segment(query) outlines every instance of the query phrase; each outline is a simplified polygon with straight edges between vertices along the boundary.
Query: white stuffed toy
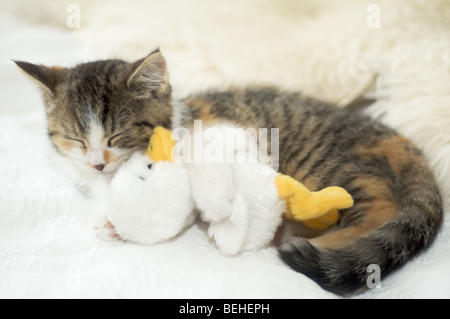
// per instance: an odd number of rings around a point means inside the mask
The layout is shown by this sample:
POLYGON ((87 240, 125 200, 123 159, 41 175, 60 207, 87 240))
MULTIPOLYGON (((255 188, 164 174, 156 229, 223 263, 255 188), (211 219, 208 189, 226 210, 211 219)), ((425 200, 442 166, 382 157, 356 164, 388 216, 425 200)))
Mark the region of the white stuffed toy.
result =
MULTIPOLYGON (((205 162, 193 163, 182 158, 174 158, 172 152, 177 143, 172 138, 172 132, 158 126, 151 137, 148 150, 145 154, 136 154, 118 170, 111 183, 112 206, 109 210, 108 216, 118 235, 123 239, 143 244, 150 245, 173 238, 194 221, 197 211, 205 222, 209 222, 208 235, 214 239, 219 249, 225 254, 234 254, 263 247, 270 242, 282 220, 282 214, 291 219, 302 221, 310 227, 322 229, 335 223, 338 217, 337 209, 349 208, 353 203, 352 197, 343 189, 338 187, 330 187, 317 192, 311 192, 298 182, 287 176, 278 173, 267 164, 258 162, 232 163, 211 163, 205 162)), ((235 153, 248 153, 248 149, 239 145, 230 152, 235 153)))

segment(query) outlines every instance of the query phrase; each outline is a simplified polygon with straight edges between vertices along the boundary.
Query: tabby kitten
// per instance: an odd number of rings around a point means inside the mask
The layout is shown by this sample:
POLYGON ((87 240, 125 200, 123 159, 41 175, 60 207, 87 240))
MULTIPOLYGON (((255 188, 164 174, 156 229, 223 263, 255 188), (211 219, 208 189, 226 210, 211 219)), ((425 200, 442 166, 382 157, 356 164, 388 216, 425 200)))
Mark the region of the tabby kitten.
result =
POLYGON ((170 87, 168 82, 164 80, 167 76, 165 62, 160 54, 151 54, 147 59, 143 59, 131 64, 118 60, 99 61, 77 65, 75 68, 49 67, 38 66, 25 62, 15 62, 18 66, 41 83, 48 125, 48 133, 53 144, 58 152, 69 159, 85 173, 91 175, 107 176, 113 174, 121 164, 135 152, 146 148, 150 136, 154 127, 159 125, 170 127, 172 113, 170 87))
POLYGON ((420 151, 408 140, 393 130, 348 108, 339 109, 296 93, 283 92, 273 88, 250 88, 197 94, 180 101, 172 101, 164 58, 157 49, 144 59, 132 63, 116 60, 99 61, 79 65, 73 68, 45 67, 22 62, 15 62, 25 71, 42 84, 48 121, 49 135, 59 153, 70 158, 88 172, 100 174, 113 174, 119 165, 137 151, 145 150, 153 128, 159 125, 173 128, 191 125, 195 119, 217 123, 223 122, 246 128, 279 128, 279 172, 292 176, 314 191, 332 185, 344 187, 354 198, 355 204, 352 208, 340 211, 339 222, 330 229, 313 234, 309 231, 282 241, 278 248, 280 257, 292 268, 312 278, 325 289, 345 296, 367 288, 368 266, 374 264, 380 266, 382 279, 429 246, 437 234, 443 215, 442 202, 434 179, 420 151))

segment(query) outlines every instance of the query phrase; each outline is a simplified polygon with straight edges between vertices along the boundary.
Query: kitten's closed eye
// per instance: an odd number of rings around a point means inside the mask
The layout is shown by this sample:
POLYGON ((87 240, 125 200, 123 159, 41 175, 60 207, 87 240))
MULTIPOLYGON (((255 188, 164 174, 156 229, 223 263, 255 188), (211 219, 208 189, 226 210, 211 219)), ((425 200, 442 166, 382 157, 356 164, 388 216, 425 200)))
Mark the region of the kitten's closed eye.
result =
POLYGON ((87 145, 85 144, 87 143, 82 140, 74 138, 66 137, 66 139, 72 141, 76 143, 76 145, 83 149, 86 149, 87 145))
POLYGON ((115 135, 108 139, 107 145, 109 148, 113 147, 113 145, 118 139, 119 138, 125 133, 119 133, 115 135))
POLYGON ((83 150, 81 151, 85 152, 88 146, 87 142, 84 141, 79 138, 70 137, 66 136, 62 136, 58 134, 52 134, 52 139, 56 147, 67 154, 73 149, 83 150))

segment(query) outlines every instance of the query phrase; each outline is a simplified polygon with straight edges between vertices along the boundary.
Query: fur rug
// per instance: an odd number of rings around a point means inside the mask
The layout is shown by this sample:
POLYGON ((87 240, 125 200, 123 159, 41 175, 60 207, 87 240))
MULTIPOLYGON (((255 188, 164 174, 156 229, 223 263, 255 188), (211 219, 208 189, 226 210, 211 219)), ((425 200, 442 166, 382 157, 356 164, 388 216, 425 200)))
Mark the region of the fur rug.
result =
MULTIPOLYGON (((45 179, 43 175, 15 165, 14 147, 18 143, 10 133, 20 127, 27 133, 19 140, 28 145, 27 135, 34 143, 21 158, 36 161, 33 168, 48 165, 35 145, 44 147, 45 132, 44 119, 41 113, 38 92, 11 64, 8 58, 46 64, 73 65, 80 62, 102 58, 119 58, 131 60, 143 57, 155 48, 160 47, 167 60, 172 84, 176 94, 180 97, 195 91, 232 85, 272 84, 291 90, 301 90, 307 94, 341 106, 363 95, 377 100, 366 111, 410 138, 424 151, 441 189, 446 213, 450 212, 450 89, 450 2, 442 0, 395 1, 390 0, 300 1, 293 0, 273 1, 234 0, 228 1, 209 0, 163 1, 78 1, 80 12, 80 28, 71 28, 66 24, 72 13, 66 10, 73 1, 40 1, 2 0, 0 14, 2 85, 0 108, 3 118, 0 139, 2 162, 9 165, 9 169, 2 168, 0 219, 3 223, 1 238, 10 241, 18 236, 11 230, 24 221, 12 213, 23 198, 33 197, 41 186, 48 190, 57 185, 69 186, 52 174, 49 183, 42 181, 32 183, 35 187, 28 188, 24 173, 45 179)), ((429 271, 422 273, 428 258, 424 257, 388 282, 385 292, 369 291, 366 297, 417 297, 434 291, 436 297, 450 297, 449 292, 442 277, 429 271), (410 277, 423 273, 423 286, 416 285, 410 277)), ((290 271, 280 265, 272 251, 264 251, 230 261, 212 254, 225 263, 242 262, 247 259, 256 268, 258 259, 265 261, 263 268, 279 271, 287 283, 293 280, 290 271)), ((159 297, 233 297, 232 287, 226 286, 209 295, 212 288, 196 283, 199 293, 164 290, 159 297)), ((447 269, 449 264, 447 244, 450 231, 447 222, 442 235, 447 240, 436 244, 447 254, 434 248, 431 254, 436 273, 447 269)), ((1 262, 0 280, 7 278, 0 287, 0 296, 21 296, 24 291, 6 291, 15 281, 5 274, 8 263, 1 262)), ((300 284, 310 287, 291 297, 331 297, 304 278, 300 284)), ((66 201, 78 197, 69 191, 63 196, 60 189, 44 201, 57 195, 58 209, 68 213, 75 208, 64 206, 66 201)), ((258 293, 254 290, 244 290, 238 297, 288 297, 288 294, 258 293)), ((198 244, 205 240, 199 226, 185 234, 198 244)), ((32 222, 25 222, 30 240, 39 235, 32 222)), ((45 210, 45 205, 38 199, 38 210, 50 219, 58 217, 45 210)), ((158 296, 156 291, 146 294, 129 291, 130 296, 158 296)), ((118 296, 99 289, 92 296, 118 296)), ((169 248, 171 252, 184 245, 181 238, 169 248)), ((1 244, 0 253, 11 253, 11 246, 1 244)), ((81 251, 93 243, 83 237, 81 251)), ((261 278, 245 273, 255 284, 261 278)), ((187 281, 192 284, 202 276, 195 276, 187 281)), ((165 256, 157 246, 155 256, 165 256)), ((48 288, 46 297, 56 293, 48 288)), ((49 245, 54 251, 65 249, 49 245)), ((49 222, 49 231, 57 226, 49 222)), ((161 285, 162 277, 154 280, 161 285)), ((194 256, 201 256, 201 252, 195 251, 194 256)), ((45 271, 45 262, 39 264, 45 271)), ((205 268, 206 275, 213 270, 205 268)))

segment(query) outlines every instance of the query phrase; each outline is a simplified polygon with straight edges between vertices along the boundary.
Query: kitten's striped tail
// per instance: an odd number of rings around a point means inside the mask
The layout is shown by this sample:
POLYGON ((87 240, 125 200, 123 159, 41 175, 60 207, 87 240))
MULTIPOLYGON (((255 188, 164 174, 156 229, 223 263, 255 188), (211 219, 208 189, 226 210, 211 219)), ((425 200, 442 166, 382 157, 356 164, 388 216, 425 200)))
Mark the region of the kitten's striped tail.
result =
POLYGON ((372 267, 379 267, 381 280, 404 264, 410 259, 429 246, 435 237, 442 221, 443 212, 441 199, 433 177, 429 174, 424 174, 423 165, 416 163, 404 171, 401 190, 397 197, 398 209, 392 218, 377 228, 361 236, 355 237, 350 236, 353 227, 361 227, 361 225, 340 228, 333 232, 310 240, 303 238, 290 238, 279 246, 278 250, 282 260, 295 270, 300 272, 314 280, 323 288, 340 295, 348 295, 360 292, 370 287, 372 276, 372 267), (330 247, 330 234, 334 241, 330 247))

